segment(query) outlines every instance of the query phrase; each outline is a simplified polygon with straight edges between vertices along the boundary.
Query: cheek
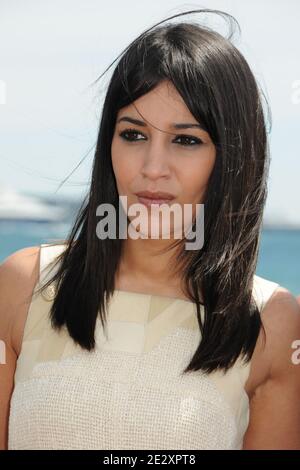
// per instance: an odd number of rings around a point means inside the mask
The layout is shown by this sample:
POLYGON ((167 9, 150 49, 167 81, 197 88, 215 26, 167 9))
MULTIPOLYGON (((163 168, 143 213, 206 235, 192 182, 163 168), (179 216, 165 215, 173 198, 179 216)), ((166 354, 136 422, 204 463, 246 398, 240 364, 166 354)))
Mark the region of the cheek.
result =
POLYGON ((183 167, 179 173, 180 183, 181 187, 184 188, 186 199, 191 199, 198 198, 202 194, 206 187, 214 166, 214 157, 213 155, 208 158, 201 159, 201 157, 189 162, 190 163, 183 167))
POLYGON ((132 164, 133 160, 130 157, 126 151, 116 144, 112 143, 111 149, 111 153, 112 165, 118 188, 119 192, 125 192, 128 186, 135 177, 137 171, 136 167, 132 164))

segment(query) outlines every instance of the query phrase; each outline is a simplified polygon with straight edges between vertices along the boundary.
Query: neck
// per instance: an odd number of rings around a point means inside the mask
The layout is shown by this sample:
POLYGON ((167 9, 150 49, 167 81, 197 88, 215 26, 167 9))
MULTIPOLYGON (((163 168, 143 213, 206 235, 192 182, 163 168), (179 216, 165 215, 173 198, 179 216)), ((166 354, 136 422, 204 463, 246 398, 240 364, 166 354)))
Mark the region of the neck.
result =
POLYGON ((176 252, 178 252, 178 247, 169 247, 173 240, 161 239, 141 239, 133 240, 131 237, 124 240, 121 260, 118 274, 118 278, 127 279, 128 284, 138 285, 147 287, 151 289, 151 286, 167 285, 170 287, 178 287, 181 283, 181 279, 175 270, 176 252), (161 250, 168 250, 163 252, 161 250))

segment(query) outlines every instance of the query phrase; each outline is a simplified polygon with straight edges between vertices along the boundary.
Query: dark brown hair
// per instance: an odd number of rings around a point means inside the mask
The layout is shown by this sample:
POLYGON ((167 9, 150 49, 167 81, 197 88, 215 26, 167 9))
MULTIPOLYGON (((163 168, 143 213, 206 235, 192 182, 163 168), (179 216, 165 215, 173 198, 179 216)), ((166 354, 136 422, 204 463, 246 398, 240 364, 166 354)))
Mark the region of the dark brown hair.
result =
MULTIPOLYGON (((98 314, 105 327, 107 303, 115 289, 115 275, 122 254, 122 239, 98 239, 96 232, 96 209, 101 203, 113 204, 118 215, 119 198, 111 160, 111 144, 118 110, 152 90, 163 80, 171 81, 195 118, 205 126, 216 148, 216 159, 204 199, 205 211, 204 245, 200 250, 186 250, 183 246, 176 260, 189 297, 196 304, 201 340, 190 362, 184 372, 200 370, 207 372, 230 368, 241 354, 247 361, 251 358, 262 323, 259 310, 252 296, 253 279, 256 268, 263 211, 266 199, 269 162, 267 135, 262 102, 262 94, 245 58, 228 38, 209 28, 193 22, 163 23, 179 15, 174 15, 146 30, 123 51, 110 79, 104 102, 95 151, 90 190, 82 204, 66 243, 66 250, 56 259, 59 264, 57 272, 44 287, 53 282, 57 283, 57 292, 50 311, 52 326, 58 329, 65 325, 74 341, 87 350, 92 350, 95 345, 94 331, 98 314), (203 293, 204 317, 200 315, 200 288, 203 293)), ((183 13, 213 12, 220 15, 232 25, 234 17, 218 10, 200 9, 183 13)))

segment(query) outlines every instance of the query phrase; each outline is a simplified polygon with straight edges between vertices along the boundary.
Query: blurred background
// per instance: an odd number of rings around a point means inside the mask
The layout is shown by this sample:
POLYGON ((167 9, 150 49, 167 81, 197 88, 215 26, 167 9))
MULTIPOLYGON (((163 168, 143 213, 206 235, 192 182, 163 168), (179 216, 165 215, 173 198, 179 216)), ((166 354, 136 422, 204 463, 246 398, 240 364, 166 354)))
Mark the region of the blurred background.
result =
MULTIPOLYGON (((21 248, 65 238, 89 186, 91 168, 102 104, 111 71, 107 72, 95 87, 92 83, 138 34, 163 18, 194 8, 216 8, 232 14, 240 24, 241 34, 233 38, 233 43, 245 56, 262 88, 271 108, 271 123, 269 134, 271 157, 268 200, 265 210, 257 274, 280 283, 296 295, 300 295, 300 157, 298 138, 300 134, 300 2, 296 0, 279 1, 227 0, 185 3, 171 0, 145 2, 134 0, 105 2, 98 0, 25 0, 0 0, 0 251, 0 262, 13 252, 21 248)), ((188 15, 179 19, 203 22, 226 34, 226 24, 212 15, 188 15)))

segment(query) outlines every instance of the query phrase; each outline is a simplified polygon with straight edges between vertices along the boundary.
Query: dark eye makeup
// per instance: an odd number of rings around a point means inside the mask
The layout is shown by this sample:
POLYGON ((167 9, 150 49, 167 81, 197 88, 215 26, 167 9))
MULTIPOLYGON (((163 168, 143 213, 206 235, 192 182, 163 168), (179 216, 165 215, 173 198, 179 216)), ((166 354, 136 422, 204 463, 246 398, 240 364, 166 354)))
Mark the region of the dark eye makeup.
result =
MULTIPOLYGON (((185 147, 192 147, 197 146, 203 144, 202 140, 194 136, 183 134, 179 134, 181 135, 177 135, 173 142, 185 147), (185 143, 175 142, 179 139, 182 139, 185 143)), ((135 129, 129 128, 128 128, 119 133, 119 136, 123 139, 129 142, 137 142, 143 140, 147 139, 146 138, 143 133, 135 129), (143 135, 144 139, 139 139, 132 137, 135 135, 139 135, 143 135)))

